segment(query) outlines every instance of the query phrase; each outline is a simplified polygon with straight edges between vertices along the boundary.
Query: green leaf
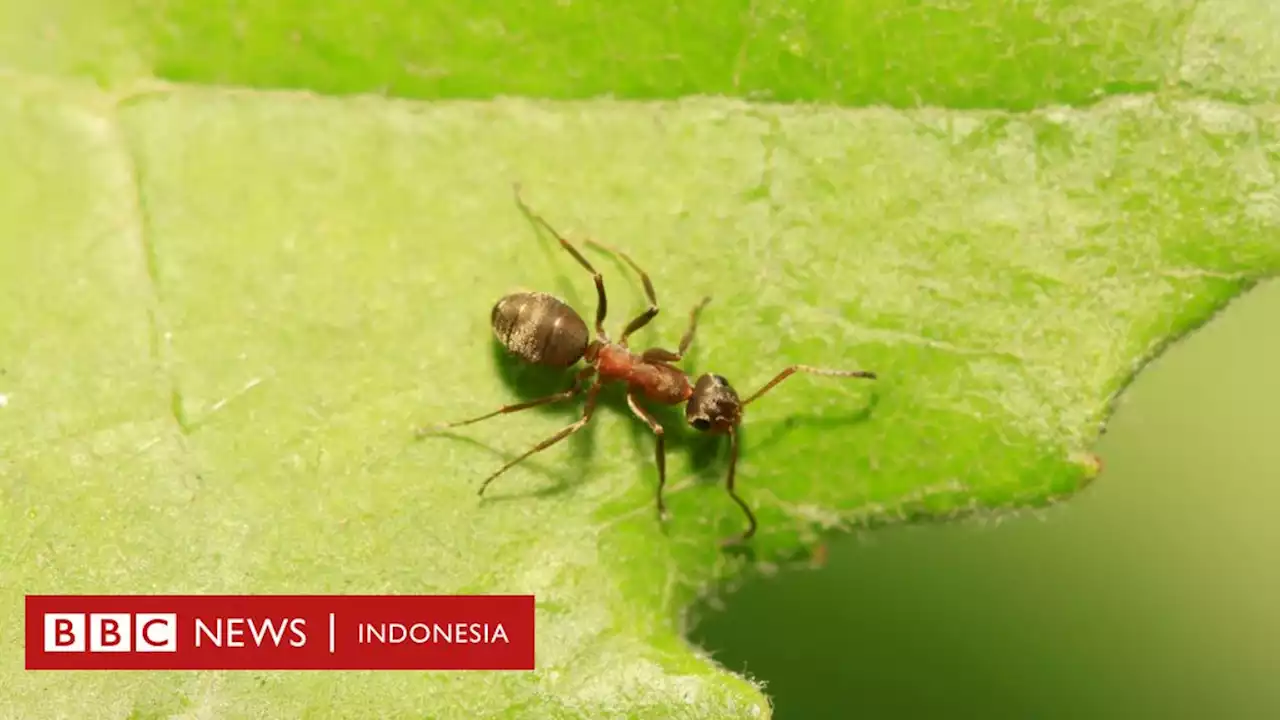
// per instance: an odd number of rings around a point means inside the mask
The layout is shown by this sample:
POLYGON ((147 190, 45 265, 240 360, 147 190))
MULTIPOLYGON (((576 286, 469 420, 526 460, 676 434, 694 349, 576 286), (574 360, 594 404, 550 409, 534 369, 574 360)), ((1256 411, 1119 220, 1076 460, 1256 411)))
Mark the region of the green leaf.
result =
MULTIPOLYGON (((703 5, 668 19, 663 5, 546 4, 524 9, 383 4, 4 5, 0 8, 0 524, 5 716, 327 716, 736 718, 769 715, 768 701, 751 681, 728 674, 682 639, 682 611, 696 595, 799 557, 832 527, 1040 505, 1072 494, 1098 471, 1090 450, 1113 399, 1145 361, 1279 265, 1276 108, 1264 104, 1276 66, 1273 11, 1209 1, 1162 13, 1137 3, 1054 9, 996 3, 963 11, 886 2, 851 12, 820 4, 703 5), (512 592, 538 595, 538 671, 531 673, 23 673, 19 594, 43 592, 512 592), (517 287, 559 293, 589 318, 595 306, 589 277, 517 211, 509 186, 515 179, 554 225, 624 247, 654 278, 663 312, 632 344, 674 346, 697 299, 711 293, 687 368, 723 374, 748 393, 790 362, 876 370, 877 382, 796 376, 749 409, 737 482, 762 524, 748 552, 723 552, 717 541, 742 529, 743 517, 722 489, 727 449, 685 429, 679 408, 667 409, 671 519, 663 528, 654 516, 653 438, 614 389, 584 432, 510 471, 479 502, 476 485, 502 463, 576 418, 576 404, 485 421, 447 437, 414 438, 414 428, 561 389, 568 377, 526 370, 497 350, 487 323, 493 301, 517 287), (729 94, 668 101, 446 100, 522 93, 581 99, 612 90, 630 99, 729 94), (900 109, 746 103, 762 93, 775 99, 897 105, 900 109), (272 91, 291 87, 336 94, 382 89, 428 101, 272 91), (1261 18, 1221 44, 1222 18, 1261 18)), ((586 251, 605 274, 614 333, 645 305, 636 276, 606 256, 586 251)))

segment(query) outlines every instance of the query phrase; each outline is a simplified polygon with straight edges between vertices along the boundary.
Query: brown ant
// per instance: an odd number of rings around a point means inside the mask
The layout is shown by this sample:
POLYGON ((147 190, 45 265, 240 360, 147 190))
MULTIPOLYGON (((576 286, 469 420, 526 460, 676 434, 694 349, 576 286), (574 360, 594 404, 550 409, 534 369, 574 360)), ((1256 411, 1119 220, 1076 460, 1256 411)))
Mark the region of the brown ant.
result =
POLYGON ((551 446, 583 428, 593 416, 599 390, 605 382, 621 382, 627 385, 627 402, 632 412, 649 426, 656 436, 655 458, 659 474, 656 499, 660 519, 666 515, 663 493, 666 480, 665 469, 664 427, 639 404, 641 399, 670 406, 686 402, 685 417, 692 428, 712 434, 729 434, 731 447, 726 490, 747 516, 748 530, 725 543, 746 541, 756 533, 757 521, 751 509, 735 492, 734 485, 738 448, 736 429, 741 422, 745 407, 796 372, 842 377, 877 378, 874 372, 825 369, 796 364, 785 369, 743 401, 724 377, 705 373, 691 384, 687 373, 671 364, 682 359, 693 340, 699 313, 711 299, 707 296, 690 312, 689 325, 675 352, 654 347, 637 354, 628 348, 628 338, 658 315, 659 307, 650 277, 625 253, 589 238, 585 243, 618 256, 639 275, 650 306, 626 326, 616 344, 604 330, 607 302, 602 276, 569 241, 524 202, 518 182, 514 187, 517 204, 527 216, 550 232, 573 258, 592 275, 598 298, 594 340, 589 339, 587 324, 575 310, 556 297, 541 292, 517 292, 501 298, 491 310, 491 326, 498 340, 510 351, 531 364, 567 369, 584 358, 587 364, 577 373, 570 389, 538 399, 505 406, 481 416, 418 430, 419 437, 429 432, 466 425, 500 415, 573 398, 586 390, 586 400, 582 417, 497 470, 482 482, 478 493, 482 495, 491 482, 524 459, 551 446))

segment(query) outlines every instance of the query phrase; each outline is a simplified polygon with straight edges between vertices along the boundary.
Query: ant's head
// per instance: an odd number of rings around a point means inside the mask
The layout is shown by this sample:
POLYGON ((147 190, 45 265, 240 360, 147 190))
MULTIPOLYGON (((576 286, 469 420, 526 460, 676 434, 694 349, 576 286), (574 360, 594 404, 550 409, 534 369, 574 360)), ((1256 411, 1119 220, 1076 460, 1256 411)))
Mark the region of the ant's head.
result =
POLYGON ((738 394, 724 377, 712 374, 704 374, 698 378, 686 407, 686 419, 691 426, 700 431, 721 434, 738 425, 741 419, 743 410, 738 394))

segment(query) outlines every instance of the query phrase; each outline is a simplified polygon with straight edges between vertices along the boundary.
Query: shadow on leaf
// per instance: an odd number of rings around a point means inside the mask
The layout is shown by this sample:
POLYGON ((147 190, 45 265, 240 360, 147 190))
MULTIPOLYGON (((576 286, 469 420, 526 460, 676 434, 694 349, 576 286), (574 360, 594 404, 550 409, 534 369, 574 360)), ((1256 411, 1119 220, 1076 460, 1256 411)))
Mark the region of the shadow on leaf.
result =
MULTIPOLYGON (((474 438, 449 430, 445 430, 420 438, 423 440, 431 438, 445 438, 465 443, 483 450, 506 462, 511 460, 518 456, 519 452, 505 452, 474 438)), ((564 477, 530 458, 519 465, 522 469, 526 469, 562 483, 564 477)))
POLYGON ((860 424, 869 421, 880 401, 881 395, 877 389, 873 389, 870 393, 868 400, 863 406, 833 415, 792 415, 781 421, 768 424, 774 429, 761 440, 750 445, 743 442, 740 451, 744 458, 748 452, 758 451, 783 442, 791 432, 801 427, 817 428, 828 431, 860 424))

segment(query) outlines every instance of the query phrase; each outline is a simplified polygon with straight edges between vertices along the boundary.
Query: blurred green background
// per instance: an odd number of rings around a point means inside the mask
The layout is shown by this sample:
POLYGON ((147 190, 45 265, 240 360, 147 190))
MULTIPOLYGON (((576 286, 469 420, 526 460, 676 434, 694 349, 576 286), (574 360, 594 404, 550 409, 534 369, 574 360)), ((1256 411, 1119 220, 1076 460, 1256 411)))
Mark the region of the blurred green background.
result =
POLYGON ((1011 519, 882 529, 834 542, 826 568, 757 579, 726 599, 726 613, 703 606, 695 637, 729 667, 765 680, 779 720, 849 717, 1118 718, 1280 718, 1280 519, 1280 281, 1260 286, 1146 368, 1123 397, 1098 449, 1106 470, 1091 487, 1064 505, 1011 519))

